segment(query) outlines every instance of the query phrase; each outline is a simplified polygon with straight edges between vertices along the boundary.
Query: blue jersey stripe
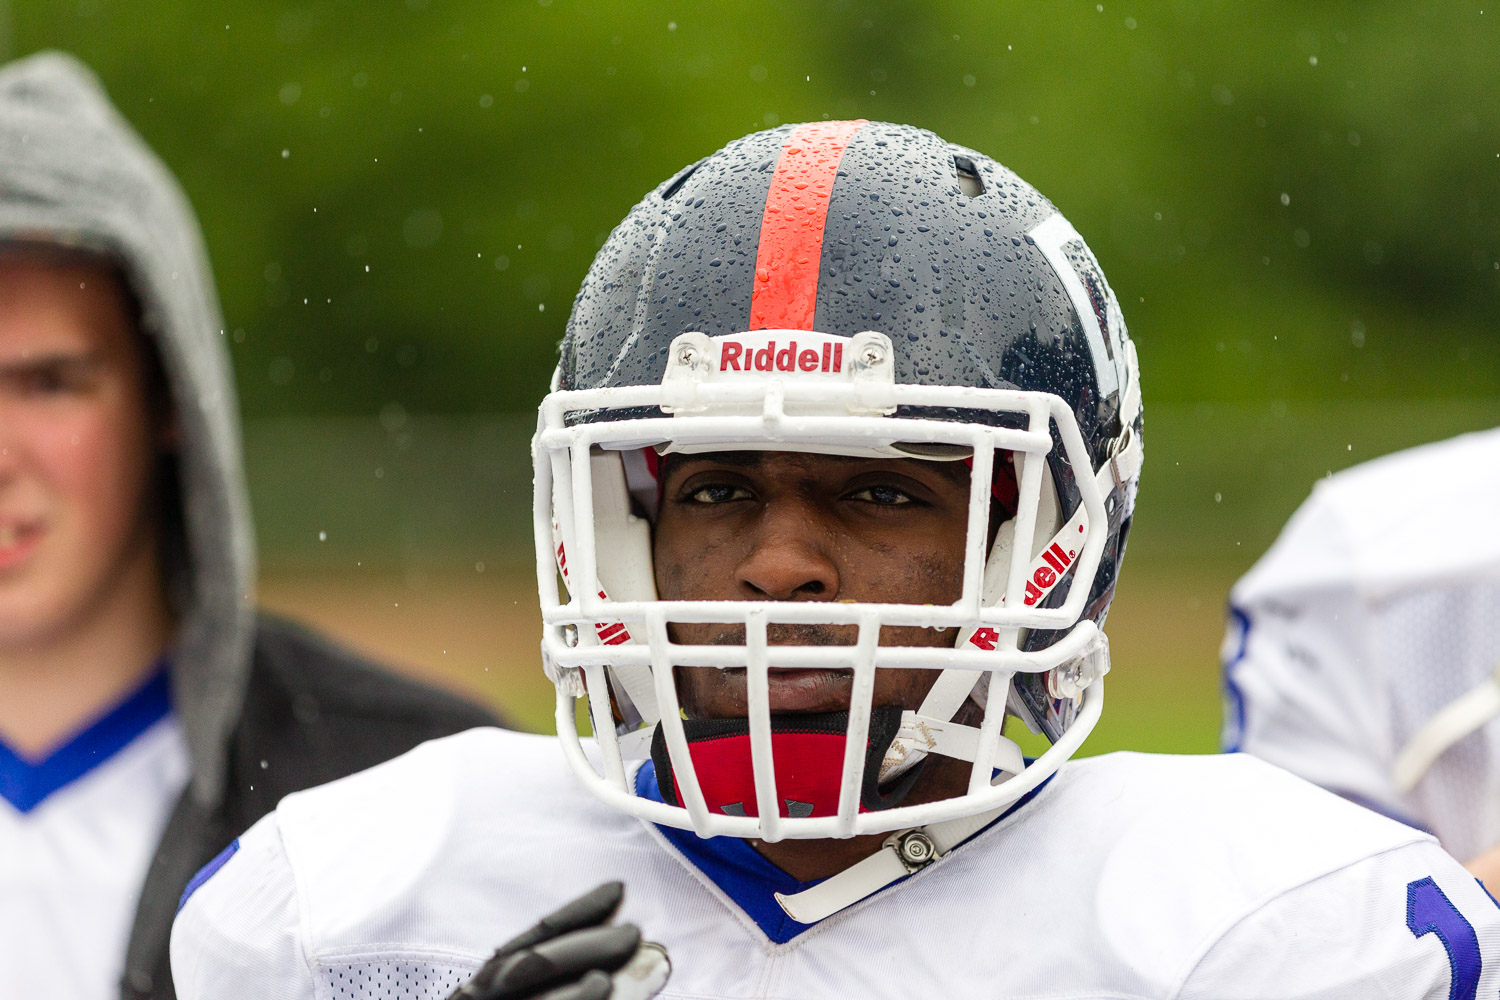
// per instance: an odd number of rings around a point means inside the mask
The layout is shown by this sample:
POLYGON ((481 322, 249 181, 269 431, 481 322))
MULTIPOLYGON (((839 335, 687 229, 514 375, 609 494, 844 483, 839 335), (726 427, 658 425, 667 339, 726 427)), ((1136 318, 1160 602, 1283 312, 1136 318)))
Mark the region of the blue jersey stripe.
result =
POLYGON ((1234 674, 1234 670, 1246 655, 1252 622, 1247 612, 1232 604, 1227 608, 1231 626, 1239 631, 1236 644, 1222 664, 1222 685, 1225 698, 1225 724, 1221 739, 1221 750, 1226 753, 1240 752, 1243 748, 1246 719, 1246 708, 1244 695, 1234 674))
POLYGON ((205 883, 227 863, 238 850, 240 845, 237 837, 225 848, 196 873, 186 886, 179 900, 177 910, 179 913, 192 894, 205 883))
POLYGON ((40 760, 29 760, 0 741, 0 796, 22 814, 32 811, 49 796, 80 778, 111 758, 172 711, 166 661, 162 659, 143 684, 113 708, 40 760))

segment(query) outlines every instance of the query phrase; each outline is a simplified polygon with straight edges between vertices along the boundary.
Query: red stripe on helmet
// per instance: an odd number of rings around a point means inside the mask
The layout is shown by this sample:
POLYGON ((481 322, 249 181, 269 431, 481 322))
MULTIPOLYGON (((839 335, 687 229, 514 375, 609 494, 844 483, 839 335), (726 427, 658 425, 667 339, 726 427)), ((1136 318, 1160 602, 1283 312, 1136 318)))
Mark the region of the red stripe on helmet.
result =
POLYGON ((854 134, 868 122, 864 120, 807 123, 794 128, 785 142, 772 177, 762 219, 756 263, 749 329, 813 329, 823 238, 828 207, 840 160, 854 134))

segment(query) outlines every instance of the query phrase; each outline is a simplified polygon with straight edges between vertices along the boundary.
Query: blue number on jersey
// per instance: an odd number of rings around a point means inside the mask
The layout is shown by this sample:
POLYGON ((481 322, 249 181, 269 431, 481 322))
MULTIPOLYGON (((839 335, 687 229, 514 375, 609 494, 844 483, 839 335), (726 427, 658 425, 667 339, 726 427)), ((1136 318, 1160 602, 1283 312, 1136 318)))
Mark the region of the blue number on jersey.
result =
POLYGON ((1477 936, 1471 924, 1461 914, 1431 876, 1408 883, 1407 926, 1418 939, 1429 933, 1435 933, 1447 952, 1451 969, 1451 982, 1449 1000, 1475 1000, 1482 966, 1481 956, 1477 936))

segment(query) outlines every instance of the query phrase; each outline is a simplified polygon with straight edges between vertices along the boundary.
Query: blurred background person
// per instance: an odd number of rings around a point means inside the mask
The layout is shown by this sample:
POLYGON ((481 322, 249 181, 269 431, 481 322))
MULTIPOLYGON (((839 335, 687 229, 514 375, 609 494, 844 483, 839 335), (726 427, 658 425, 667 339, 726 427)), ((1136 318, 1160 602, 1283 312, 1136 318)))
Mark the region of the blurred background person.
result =
POLYGON ((1229 625, 1223 647, 1226 703, 1224 750, 1252 753, 1373 809, 1431 832, 1494 891, 1500 890, 1500 517, 1500 430, 1489 430, 1390 455, 1336 474, 1319 483, 1270 549, 1232 591, 1229 625))
POLYGON ((43 54, 0 69, 0 996, 38 998, 171 997, 166 935, 188 878, 285 794, 367 767, 429 738, 495 722, 490 712, 380 671, 310 633, 255 613, 252 531, 241 469, 236 405, 216 296, 194 216, 172 177, 112 106, 90 71, 66 55, 43 54))

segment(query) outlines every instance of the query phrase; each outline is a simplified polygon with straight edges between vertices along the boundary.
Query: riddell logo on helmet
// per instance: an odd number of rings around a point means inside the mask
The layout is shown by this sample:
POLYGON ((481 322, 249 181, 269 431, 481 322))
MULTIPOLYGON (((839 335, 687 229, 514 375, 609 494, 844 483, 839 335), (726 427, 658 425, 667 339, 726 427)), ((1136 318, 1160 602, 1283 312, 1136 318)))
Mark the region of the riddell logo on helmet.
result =
MULTIPOLYGON (((1036 605, 1053 590, 1077 557, 1076 550, 1066 550, 1054 541, 1041 555, 1039 564, 1033 566, 1031 577, 1026 581, 1023 602, 1028 607, 1036 605)), ((996 649, 1001 635, 996 629, 986 626, 976 629, 967 641, 971 645, 983 650, 992 651, 996 649)))
POLYGON ((770 340, 759 346, 727 338, 720 341, 719 371, 750 372, 775 372, 840 373, 843 367, 843 345, 841 338, 824 340, 820 345, 808 346, 806 339, 800 345, 797 340, 784 341, 770 340))
POLYGON ((1037 604, 1058 582, 1072 563, 1077 553, 1063 549, 1055 542, 1041 554, 1045 564, 1036 567, 1026 584, 1023 601, 1028 607, 1037 604))

